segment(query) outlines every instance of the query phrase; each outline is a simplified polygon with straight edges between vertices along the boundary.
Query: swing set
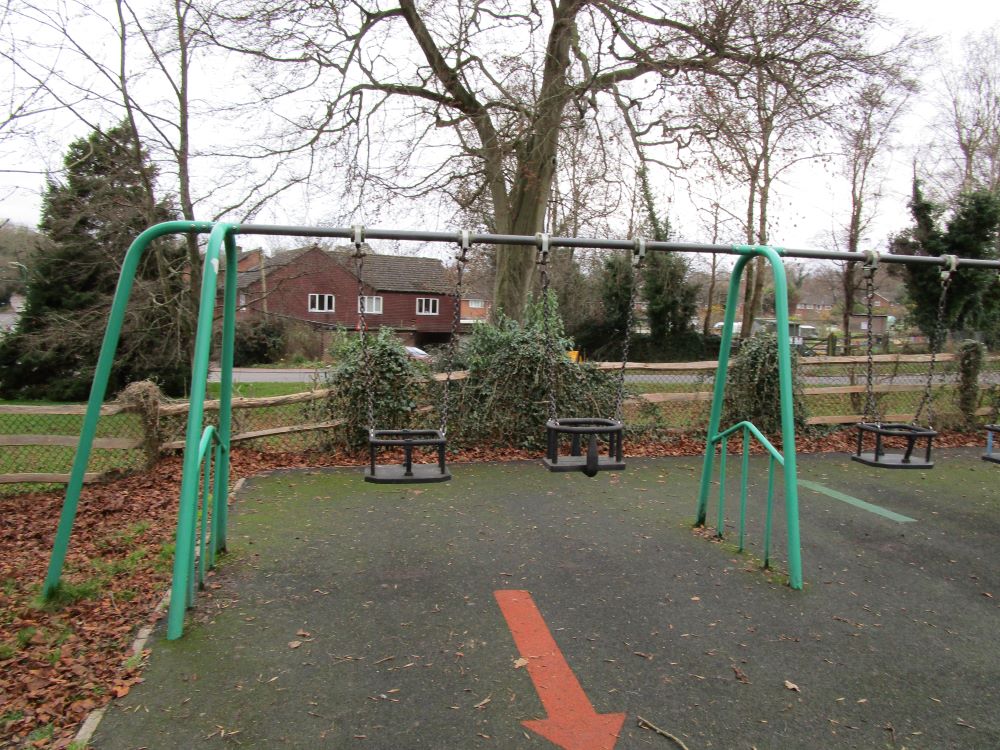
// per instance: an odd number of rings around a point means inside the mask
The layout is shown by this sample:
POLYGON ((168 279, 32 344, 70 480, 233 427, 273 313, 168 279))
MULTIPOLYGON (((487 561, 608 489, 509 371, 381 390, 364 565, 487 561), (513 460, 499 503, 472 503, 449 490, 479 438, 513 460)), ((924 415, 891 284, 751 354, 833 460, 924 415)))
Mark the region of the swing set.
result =
MULTIPOLYGON (((185 613, 216 557, 227 545, 227 512, 237 283, 237 235, 349 239, 353 243, 356 274, 358 278, 361 350, 367 376, 371 377, 364 304, 364 245, 365 238, 459 244, 456 304, 461 297, 463 270, 472 244, 535 248, 542 281, 548 376, 547 450, 543 463, 551 472, 580 471, 591 478, 601 471, 624 469, 622 409, 629 343, 626 333, 614 412, 611 416, 559 418, 555 387, 555 359, 548 298, 548 258, 551 247, 573 247, 632 252, 632 288, 629 315, 633 308, 636 274, 648 252, 716 253, 739 256, 730 279, 695 522, 704 527, 715 461, 719 454, 719 519, 716 534, 723 536, 727 438, 738 432, 743 436, 743 452, 740 506, 740 548, 744 542, 750 439, 756 439, 770 457, 764 550, 767 567, 776 474, 782 474, 787 534, 789 585, 798 590, 802 585, 787 285, 782 257, 835 260, 876 260, 873 255, 741 245, 733 246, 634 240, 434 232, 426 231, 240 224, 221 222, 172 221, 154 225, 140 234, 127 251, 109 315, 42 592, 49 599, 58 591, 85 474, 136 270, 151 241, 168 235, 207 234, 194 352, 167 633, 168 640, 182 636, 185 613), (772 268, 775 288, 781 427, 781 452, 751 423, 745 421, 722 428, 721 415, 740 281, 747 264, 757 257, 764 257, 772 268), (204 427, 204 408, 219 274, 222 261, 223 294, 221 338, 219 425, 204 427), (566 437, 570 440, 569 455, 560 454, 566 437)), ((374 483, 419 483, 447 481, 451 476, 445 463, 450 377, 442 391, 439 428, 419 430, 376 428, 372 397, 368 402, 369 461, 363 478, 374 483), (381 449, 404 449, 402 466, 378 463, 381 449), (414 449, 435 448, 437 460, 430 464, 414 462, 414 449)), ((885 262, 945 266, 951 273, 960 266, 982 269, 1000 269, 1000 261, 892 255, 885 262)), ((892 429, 867 413, 858 430, 892 429)), ((1000 426, 989 425, 986 461, 1000 462, 992 453, 993 438, 1000 426)), ((458 313, 457 303, 446 367, 451 370, 458 313)), ((888 465, 877 446, 870 465, 888 465)))

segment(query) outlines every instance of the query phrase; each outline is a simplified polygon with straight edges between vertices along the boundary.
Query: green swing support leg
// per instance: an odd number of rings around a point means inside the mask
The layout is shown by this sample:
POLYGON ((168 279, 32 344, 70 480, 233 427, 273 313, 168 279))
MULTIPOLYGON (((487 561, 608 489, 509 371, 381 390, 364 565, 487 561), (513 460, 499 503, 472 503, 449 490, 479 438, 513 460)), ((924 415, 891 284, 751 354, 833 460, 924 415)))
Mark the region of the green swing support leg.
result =
MULTIPOLYGON (((197 514, 200 463, 210 461, 210 448, 202 443, 202 431, 219 263, 223 243, 226 248, 222 363, 218 438, 221 451, 217 454, 215 491, 213 495, 213 530, 218 533, 211 544, 217 552, 225 548, 229 459, 228 455, 232 388, 232 365, 235 319, 237 255, 233 233, 238 225, 219 223, 212 229, 205 254, 191 384, 190 406, 187 423, 170 602, 167 619, 167 639, 178 639, 183 633, 184 616, 188 605, 194 557, 195 526, 197 514)), ((207 478, 205 492, 209 490, 207 478)))
POLYGON ((212 230, 211 222, 173 221, 159 224, 145 230, 133 241, 126 253, 114 295, 107 326, 102 343, 68 483, 42 592, 43 599, 51 599, 58 590, 83 485, 84 477, 91 453, 101 409, 105 395, 130 295, 139 263, 153 240, 170 234, 206 233, 212 230))
MULTIPOLYGON (((710 487, 712 483, 716 445, 737 429, 744 429, 744 442, 752 434, 771 454, 772 460, 782 465, 787 532, 789 584, 795 590, 803 587, 801 560, 791 362, 786 273, 778 250, 767 246, 737 246, 733 249, 741 256, 735 266, 729 284, 718 365, 715 377, 696 516, 696 526, 705 526, 710 487), (742 422, 720 432, 722 410, 740 282, 747 264, 758 256, 766 257, 772 269, 775 287, 782 452, 778 452, 750 422, 742 422)), ((768 551, 764 556, 770 558, 771 497, 773 490, 773 472, 769 470, 769 484, 765 547, 768 551)), ((725 478, 721 475, 719 484, 724 484, 725 478)), ((724 530, 720 527, 717 531, 720 536, 724 530)), ((745 505, 741 500, 741 515, 745 505)), ((741 518, 740 529, 744 522, 741 518)))

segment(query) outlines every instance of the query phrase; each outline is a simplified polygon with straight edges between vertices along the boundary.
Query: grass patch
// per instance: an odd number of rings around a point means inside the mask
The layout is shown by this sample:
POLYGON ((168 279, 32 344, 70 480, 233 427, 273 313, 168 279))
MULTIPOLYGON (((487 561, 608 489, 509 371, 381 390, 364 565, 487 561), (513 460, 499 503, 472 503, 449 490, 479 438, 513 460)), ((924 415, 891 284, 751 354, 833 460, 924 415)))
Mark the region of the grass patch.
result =
MULTIPOLYGON (((12 644, 4 642, 6 643, 0 643, 0 661, 4 661, 10 659, 16 654, 17 650, 12 644)), ((0 721, 2 721, 1 717, 0 721)))
POLYGON ((54 723, 49 723, 32 731, 27 737, 28 741, 33 743, 51 740, 54 735, 54 723))
POLYGON ((101 559, 94 559, 90 562, 96 570, 108 579, 123 574, 129 574, 135 571, 143 560, 148 556, 149 549, 144 546, 140 546, 121 559, 108 561, 101 559))
POLYGON ((154 570, 160 573, 166 573, 172 570, 175 547, 175 543, 171 542, 162 546, 153 560, 153 566, 154 570))
POLYGON ((17 645, 18 649, 24 649, 30 642, 38 630, 32 626, 19 630, 16 636, 17 645))
POLYGON ((15 711, 10 711, 0 715, 0 723, 5 727, 10 724, 19 721, 24 717, 24 713, 20 709, 15 711))
POLYGON ((98 597, 105 587, 106 583, 102 578, 92 578, 79 583, 74 583, 62 581, 47 601, 37 596, 33 604, 36 608, 50 611, 55 610, 82 600, 94 599, 98 597))

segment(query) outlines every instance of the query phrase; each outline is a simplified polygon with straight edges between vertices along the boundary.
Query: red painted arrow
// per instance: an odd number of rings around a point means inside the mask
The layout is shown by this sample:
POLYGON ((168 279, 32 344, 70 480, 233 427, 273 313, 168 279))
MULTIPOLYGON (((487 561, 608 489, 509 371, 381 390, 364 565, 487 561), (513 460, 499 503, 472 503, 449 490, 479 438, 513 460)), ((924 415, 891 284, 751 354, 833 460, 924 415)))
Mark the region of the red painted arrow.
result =
POLYGON ((529 592, 518 590, 498 590, 493 593, 509 626, 520 655, 527 661, 527 669, 549 718, 539 720, 523 721, 523 725, 565 750, 612 750, 616 744, 621 727, 625 719, 625 713, 597 714, 551 635, 529 592))

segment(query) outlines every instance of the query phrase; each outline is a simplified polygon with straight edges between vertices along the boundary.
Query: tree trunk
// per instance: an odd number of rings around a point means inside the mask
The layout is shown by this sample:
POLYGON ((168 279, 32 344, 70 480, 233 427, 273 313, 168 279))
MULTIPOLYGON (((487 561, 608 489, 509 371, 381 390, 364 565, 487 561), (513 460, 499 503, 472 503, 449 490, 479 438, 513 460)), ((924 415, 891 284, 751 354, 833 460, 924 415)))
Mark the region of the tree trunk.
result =
MULTIPOLYGON (((496 213, 497 232, 525 235, 536 234, 542 230, 554 174, 559 134, 564 108, 570 93, 566 80, 571 42, 574 34, 574 20, 584 0, 561 0, 554 13, 553 23, 548 40, 542 82, 530 132, 519 152, 515 182, 510 191, 506 223, 501 212, 496 213)), ((505 245, 497 248, 497 272, 494 294, 494 310, 518 320, 522 320, 536 254, 526 247, 505 245)), ((490 184, 494 206, 507 199, 506 187, 495 177, 490 184)))
POLYGON ((711 259, 711 267, 709 284, 707 294, 707 304, 703 327, 703 336, 708 336, 711 331, 711 321, 717 276, 718 260, 718 255, 713 253, 711 259))

